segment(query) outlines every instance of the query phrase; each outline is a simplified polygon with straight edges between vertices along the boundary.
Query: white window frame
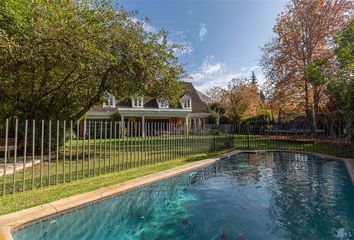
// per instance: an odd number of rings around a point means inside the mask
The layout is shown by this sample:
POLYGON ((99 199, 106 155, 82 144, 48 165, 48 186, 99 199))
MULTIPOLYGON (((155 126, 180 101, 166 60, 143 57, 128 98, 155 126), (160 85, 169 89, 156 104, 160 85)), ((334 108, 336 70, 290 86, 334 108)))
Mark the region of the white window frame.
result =
POLYGON ((108 93, 106 96, 107 96, 106 99, 106 101, 104 101, 103 106, 104 107, 114 107, 112 108, 116 107, 115 95, 114 97, 113 95, 108 93))
POLYGON ((143 108, 143 103, 144 105, 143 98, 144 97, 132 97, 132 107, 135 108, 143 108))
POLYGON ((168 100, 164 99, 159 99, 158 101, 157 99, 158 105, 158 107, 162 109, 166 109, 169 108, 169 104, 168 100))
POLYGON ((192 109, 192 99, 190 95, 184 95, 181 100, 181 105, 183 109, 192 109))

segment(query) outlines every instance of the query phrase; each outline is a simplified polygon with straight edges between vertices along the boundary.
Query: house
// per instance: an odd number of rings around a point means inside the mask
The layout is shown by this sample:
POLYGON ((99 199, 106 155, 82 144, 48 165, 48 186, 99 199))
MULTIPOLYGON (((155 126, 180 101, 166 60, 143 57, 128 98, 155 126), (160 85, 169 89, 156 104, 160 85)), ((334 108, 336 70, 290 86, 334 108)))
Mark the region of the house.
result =
POLYGON ((146 122, 171 123, 173 124, 184 123, 191 129, 204 126, 207 124, 207 120, 209 116, 208 110, 206 104, 201 100, 199 92, 194 87, 192 83, 188 82, 183 82, 186 86, 186 92, 182 95, 178 104, 174 107, 170 106, 167 100, 163 99, 158 99, 150 97, 137 96, 133 96, 129 99, 118 100, 112 95, 108 95, 107 100, 102 106, 94 107, 87 112, 87 120, 100 120, 111 119, 112 115, 118 112, 121 118, 121 122, 125 123, 130 122, 136 122, 141 123, 143 127, 146 122))

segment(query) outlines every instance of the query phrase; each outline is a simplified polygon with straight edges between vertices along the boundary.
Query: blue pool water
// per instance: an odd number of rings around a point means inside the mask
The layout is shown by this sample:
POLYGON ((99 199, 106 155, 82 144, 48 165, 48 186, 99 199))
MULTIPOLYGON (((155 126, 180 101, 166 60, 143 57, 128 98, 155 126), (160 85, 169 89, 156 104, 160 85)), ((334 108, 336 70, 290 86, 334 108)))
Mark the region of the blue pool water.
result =
POLYGON ((27 239, 69 240, 86 239, 99 240, 122 239, 152 240, 156 239, 196 239, 205 240, 210 239, 233 240, 256 239, 354 239, 354 188, 343 163, 339 161, 329 161, 302 154, 276 152, 257 154, 243 154, 230 159, 226 159, 208 167, 174 177, 79 209, 35 223, 13 233, 14 240, 27 239))

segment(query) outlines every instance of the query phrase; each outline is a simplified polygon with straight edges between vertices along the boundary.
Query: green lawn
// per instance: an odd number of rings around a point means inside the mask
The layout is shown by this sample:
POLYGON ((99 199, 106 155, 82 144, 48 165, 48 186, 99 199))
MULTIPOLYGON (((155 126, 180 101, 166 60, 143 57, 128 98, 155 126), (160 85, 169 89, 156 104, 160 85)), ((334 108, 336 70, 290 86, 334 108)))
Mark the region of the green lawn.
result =
MULTIPOLYGON (((5 180, 5 194, 11 194, 14 192, 18 192, 64 183, 95 176, 156 163, 170 161, 175 159, 189 157, 197 154, 208 153, 219 151, 233 146, 225 146, 226 137, 221 135, 219 136, 195 136, 181 137, 170 139, 166 138, 128 139, 123 140, 109 139, 94 142, 82 141, 73 141, 65 144, 65 153, 63 148, 59 149, 58 154, 52 151, 50 163, 44 156, 43 161, 26 168, 18 170, 15 173, 7 174, 6 178, 0 177, 0 196, 3 195, 3 188, 5 180)), ((41 160, 41 156, 37 156, 34 160, 41 160)), ((27 156, 27 160, 31 160, 32 156, 27 156)), ((12 165, 11 161, 8 166, 12 165)))
POLYGON ((281 150, 300 151, 321 153, 333 155, 340 157, 354 158, 354 148, 352 147, 340 144, 324 143, 323 142, 319 143, 311 140, 306 141, 302 141, 294 139, 289 139, 285 137, 278 137, 278 139, 268 139, 263 136, 250 136, 249 139, 247 135, 235 135, 234 144, 235 149, 240 150, 251 150, 260 149, 277 150, 281 150))
POLYGON ((123 182, 132 179, 153 173, 179 166, 199 160, 208 158, 222 153, 221 151, 216 153, 200 154, 185 158, 181 158, 174 160, 129 169, 100 175, 89 178, 82 179, 68 183, 51 186, 43 188, 36 189, 32 191, 19 192, 14 194, 10 194, 0 197, 0 215, 6 214, 39 205, 82 193, 123 182))

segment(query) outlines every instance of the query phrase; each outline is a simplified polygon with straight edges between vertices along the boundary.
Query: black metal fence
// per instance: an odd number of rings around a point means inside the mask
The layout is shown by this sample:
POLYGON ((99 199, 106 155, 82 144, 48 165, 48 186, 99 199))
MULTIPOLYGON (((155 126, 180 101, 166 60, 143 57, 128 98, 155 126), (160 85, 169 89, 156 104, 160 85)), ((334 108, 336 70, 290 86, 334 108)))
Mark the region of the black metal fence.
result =
POLYGON ((345 133, 345 129, 340 131, 333 128, 324 128, 315 130, 311 129, 311 126, 303 124, 278 124, 251 123, 247 124, 237 124, 230 127, 230 131, 234 136, 235 140, 234 141, 236 149, 254 149, 277 150, 303 151, 324 153, 344 157, 354 157, 354 148, 348 137, 345 133))
POLYGON ((83 121, 79 122, 67 121, 46 121, 42 120, 22 121, 15 119, 11 121, 7 119, 0 137, 0 194, 14 193, 72 181, 102 174, 180 158, 186 158, 197 154, 214 152, 234 147, 233 137, 229 132, 231 126, 189 126, 182 124, 148 122, 143 125, 139 122, 125 122, 125 123, 109 121, 83 121))
POLYGON ((305 125, 275 124, 258 124, 210 125, 206 126, 196 125, 190 126, 165 122, 147 122, 143 125, 139 122, 125 122, 125 123, 109 121, 83 121, 79 122, 65 121, 23 120, 13 119, 6 122, 0 130, 0 194, 14 193, 77 180, 93 176, 176 159, 189 157, 201 153, 209 153, 227 149, 250 150, 254 149, 302 151, 326 153, 343 157, 354 157, 354 150, 344 131, 334 131, 330 129, 321 129, 314 131, 305 125))

